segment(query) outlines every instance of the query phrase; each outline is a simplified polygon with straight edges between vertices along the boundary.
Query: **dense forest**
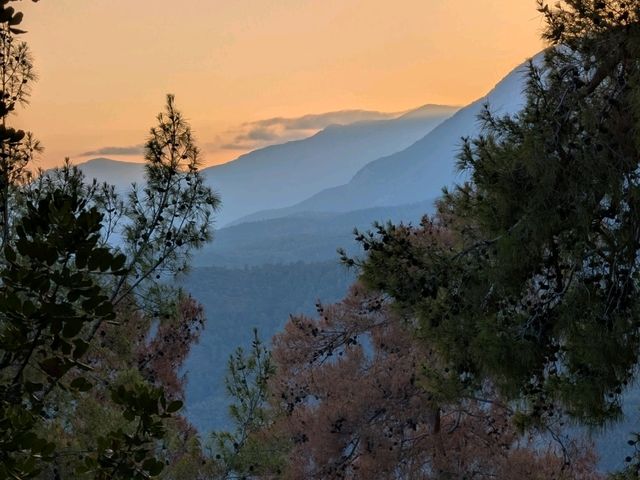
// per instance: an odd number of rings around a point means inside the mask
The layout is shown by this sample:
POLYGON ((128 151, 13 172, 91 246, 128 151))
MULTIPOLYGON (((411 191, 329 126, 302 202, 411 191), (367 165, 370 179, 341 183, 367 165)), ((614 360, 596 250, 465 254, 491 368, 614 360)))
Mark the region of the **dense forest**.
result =
MULTIPOLYGON (((123 195, 111 186, 89 181, 69 162, 54 170, 36 172, 30 167, 42 149, 34 134, 9 126, 18 108, 27 106, 36 76, 18 0, 0 0, 0 283, 0 479, 430 479, 631 479, 640 477, 640 433, 623 432, 630 453, 619 451, 625 466, 615 473, 598 470, 598 452, 584 432, 618 424, 624 417, 625 400, 637 381, 640 343, 640 3, 636 0, 564 0, 553 6, 538 0, 547 48, 542 61, 529 63, 523 111, 505 116, 493 114, 488 106, 481 115, 482 134, 462 140, 458 165, 466 180, 446 190, 419 223, 381 223, 353 232, 359 248, 340 251, 340 262, 296 252, 286 256, 287 244, 274 245, 276 262, 305 258, 316 262, 256 266, 232 257, 233 268, 192 266, 194 255, 210 241, 221 200, 200 174, 201 156, 190 127, 170 94, 145 142, 145 182, 123 195), (221 343, 235 342, 239 348, 228 359, 221 343), (214 387, 225 376, 227 396, 214 387), (191 398, 191 412, 182 407, 191 398)), ((300 235, 321 235, 323 218, 300 235)), ((326 238, 345 239, 326 224, 326 238)), ((337 222, 361 222, 347 214, 337 222)), ((215 241, 205 250, 215 256, 215 241)))
POLYGON ((179 281, 184 290, 202 303, 208 324, 215 327, 205 328, 183 367, 187 376, 186 397, 188 407, 187 416, 200 431, 207 432, 214 429, 227 428, 230 423, 227 408, 229 401, 224 384, 219 380, 225 377, 229 353, 239 346, 248 347, 253 339, 252 329, 257 329, 260 336, 265 340, 283 328, 291 314, 314 314, 318 300, 333 302, 342 298, 355 278, 354 272, 350 272, 336 261, 318 263, 296 263, 285 265, 267 265, 235 269, 216 267, 194 268, 189 276, 179 281))

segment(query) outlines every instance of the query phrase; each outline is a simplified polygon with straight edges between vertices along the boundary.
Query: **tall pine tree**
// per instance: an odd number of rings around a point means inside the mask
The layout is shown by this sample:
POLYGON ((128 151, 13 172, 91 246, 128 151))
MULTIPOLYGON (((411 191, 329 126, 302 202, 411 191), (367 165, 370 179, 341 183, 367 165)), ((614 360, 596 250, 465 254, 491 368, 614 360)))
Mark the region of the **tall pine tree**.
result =
POLYGON ((376 234, 358 236, 369 256, 361 263, 364 282, 391 295, 400 309, 419 320, 418 335, 427 339, 450 364, 448 379, 459 383, 458 395, 468 394, 488 380, 504 395, 519 403, 522 425, 542 422, 557 414, 556 406, 587 424, 601 424, 621 415, 621 394, 636 377, 640 339, 640 1, 603 0, 566 0, 552 7, 540 0, 539 10, 546 20, 545 38, 549 43, 542 65, 530 64, 524 110, 512 117, 496 117, 488 109, 482 114, 483 134, 465 141, 458 165, 470 173, 470 181, 444 194, 435 217, 425 219, 420 229, 380 225, 376 234))

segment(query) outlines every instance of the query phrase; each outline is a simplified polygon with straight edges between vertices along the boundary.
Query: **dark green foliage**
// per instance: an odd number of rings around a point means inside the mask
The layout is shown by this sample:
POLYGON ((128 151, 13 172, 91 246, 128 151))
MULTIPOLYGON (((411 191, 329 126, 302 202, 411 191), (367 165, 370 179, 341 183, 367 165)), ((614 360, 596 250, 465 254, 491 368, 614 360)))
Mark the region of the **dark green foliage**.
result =
POLYGON ((0 478, 32 478, 50 462, 56 462, 60 454, 84 457, 77 473, 95 478, 147 478, 159 474, 165 464, 156 458, 157 441, 165 436, 165 421, 182 408, 182 401, 166 401, 163 390, 144 383, 129 385, 110 385, 109 379, 97 377, 95 368, 84 362, 96 331, 104 324, 117 320, 110 292, 125 274, 126 257, 100 245, 103 215, 95 206, 89 206, 83 190, 68 191, 57 189, 42 195, 36 204, 27 204, 25 216, 17 221, 15 244, 5 246, 5 264, 0 272, 3 287, 0 293, 0 424, 0 478), (84 393, 93 389, 96 381, 105 383, 115 407, 121 409, 125 427, 116 426, 104 436, 94 439, 95 448, 88 444, 86 454, 59 451, 59 446, 46 440, 44 434, 48 424, 56 418, 60 399, 66 395, 80 399, 84 393))
POLYGON ((128 388, 121 385, 111 391, 112 401, 123 408, 123 417, 136 425, 133 434, 120 428, 111 432, 107 436, 98 438, 96 453, 85 456, 84 463, 78 469, 78 474, 89 474, 98 480, 107 480, 115 478, 142 480, 159 475, 164 470, 164 463, 155 457, 156 441, 164 438, 166 429, 163 419, 169 418, 182 407, 182 402, 176 401, 168 403, 161 389, 143 385, 137 385, 128 388))
MULTIPOLYGON (((44 469, 43 475, 71 474, 100 478, 147 478, 158 474, 166 459, 159 460, 158 444, 183 429, 185 436, 194 433, 183 419, 171 419, 183 403, 165 400, 165 390, 180 396, 182 385, 175 375, 190 345, 175 345, 176 358, 139 373, 134 371, 153 317, 178 321, 190 312, 196 317, 183 319, 189 326, 200 320, 198 310, 187 306, 178 290, 158 284, 162 274, 183 272, 190 250, 207 239, 217 199, 203 184, 196 168, 197 150, 191 141, 188 126, 174 109, 169 122, 159 125, 163 130, 182 129, 176 148, 191 150, 186 169, 173 155, 161 156, 147 168, 149 181, 142 197, 134 194, 127 203, 120 200, 111 187, 85 183, 81 173, 70 164, 41 176, 16 192, 12 233, 5 244, 0 297, 0 341, 2 390, 0 400, 7 410, 0 417, 7 429, 1 432, 6 440, 2 465, 19 478, 27 478, 44 469), (122 418, 98 432, 82 432, 84 424, 102 416, 106 418, 122 410, 122 418), (116 352, 103 348, 118 336, 116 329, 135 334, 116 352), (127 395, 118 393, 124 380, 129 390, 127 395), (70 443, 81 445, 81 450, 68 449, 70 443), (109 245, 117 237, 119 248, 109 245), (178 302, 188 310, 177 311, 178 302), (95 406, 102 405, 103 412, 97 413, 95 406), (171 420, 172 432, 165 429, 171 420), (55 438, 56 429, 63 432, 55 438)), ((184 342, 194 341, 190 329, 184 342)))
POLYGON ((219 201, 203 183, 197 170, 198 154, 188 126, 173 106, 173 97, 169 97, 167 116, 161 115, 147 146, 147 184, 142 194, 135 191, 127 201, 120 200, 111 186, 85 183, 82 174, 69 164, 31 179, 24 168, 40 147, 30 134, 6 127, 7 116, 27 100, 34 71, 27 45, 14 39, 23 16, 0 0, 0 74, 4 90, 0 99, 0 215, 2 234, 0 309, 0 478, 56 478, 143 479, 159 476, 169 458, 181 461, 180 469, 195 471, 189 459, 200 461, 201 455, 185 439, 194 432, 180 415, 182 384, 177 371, 197 334, 190 327, 202 322, 199 308, 176 290, 159 287, 160 274, 184 271, 190 250, 208 239, 212 214, 219 201), (136 372, 139 356, 144 353, 152 318, 161 316, 167 323, 184 321, 176 330, 183 334, 181 345, 170 334, 153 345, 174 345, 175 350, 163 363, 148 354, 148 366, 136 372), (181 446, 174 446, 177 434, 185 435, 181 446))
MULTIPOLYGON (((165 112, 158 115, 158 125, 152 128, 145 148, 146 170, 146 185, 135 186, 120 214, 125 217, 124 222, 119 222, 120 217, 114 218, 113 230, 117 231, 119 224, 126 242, 126 252, 130 262, 128 269, 132 285, 126 290, 131 290, 149 279, 152 274, 157 277, 164 273, 178 273, 185 270, 188 263, 190 250, 201 246, 211 238, 212 213, 219 208, 220 200, 204 183, 203 177, 198 170, 200 162, 199 151, 195 144, 190 128, 180 112, 175 108, 174 97, 168 94, 165 112)), ((118 212, 118 202, 114 201, 114 209, 118 212)))
POLYGON ((90 326, 114 319, 113 305, 97 280, 98 275, 122 276, 123 257, 98 246, 102 215, 94 208, 87 208, 81 198, 55 190, 33 205, 28 205, 26 215, 17 222, 15 244, 3 247, 6 263, 0 272, 3 287, 0 293, 0 379, 0 434, 3 460, 0 464, 7 476, 26 478, 38 473, 37 459, 53 454, 53 446, 38 436, 39 424, 49 416, 47 398, 56 385, 63 389, 88 390, 92 384, 84 375, 90 368, 82 362, 89 346, 86 333, 90 326), (74 378, 67 386, 64 382, 72 373, 74 378))
POLYGON ((225 383, 230 396, 238 401, 230 407, 230 415, 232 419, 240 428, 235 437, 239 445, 244 444, 250 430, 256 430, 267 421, 263 407, 266 400, 268 379, 275 373, 269 350, 264 347, 258 336, 257 330, 254 328, 254 336, 249 356, 244 351, 240 346, 236 351, 234 355, 230 357, 227 365, 228 373, 225 383))
MULTIPOLYGON (((97 279, 98 274, 122 275, 125 257, 98 245, 102 216, 96 208, 85 208, 80 199, 69 196, 60 191, 55 191, 39 201, 38 205, 29 205, 27 214, 16 227, 15 247, 8 245, 4 247, 7 265, 2 273, 3 288, 0 297, 0 308, 11 322, 3 322, 2 338, 6 340, 3 350, 10 352, 12 345, 19 349, 31 340, 31 332, 39 332, 37 342, 33 347, 36 351, 43 345, 50 343, 65 355, 78 351, 76 357, 82 356, 86 348, 79 344, 74 347, 69 343, 80 334, 84 325, 95 321, 114 320, 113 308, 97 279), (51 342, 51 335, 56 336, 56 342, 51 342)), ((11 362, 17 359, 12 355, 5 355, 5 359, 11 362)))
MULTIPOLYGON (((17 11, 12 7, 8 4, 22 0, 0 0, 0 23, 5 24, 9 27, 9 31, 13 34, 17 35, 22 34, 26 32, 17 28, 17 26, 21 24, 23 19, 23 13, 17 11)), ((30 0, 35 3, 40 0, 30 0)))
POLYGON ((472 182, 445 196, 443 207, 451 217, 463 219, 459 228, 452 222, 470 252, 461 257, 474 258, 480 282, 484 283, 485 320, 473 321, 474 336, 486 339, 484 359, 487 368, 513 381, 518 388, 541 399, 557 399, 575 416, 597 422, 618 415, 620 390, 630 381, 638 353, 638 257, 640 242, 637 226, 640 222, 640 193, 638 128, 640 124, 640 48, 639 9, 635 3, 571 1, 562 10, 540 7, 548 20, 547 38, 559 44, 547 52, 542 71, 531 65, 526 107, 517 117, 497 119, 488 113, 484 115, 485 135, 466 143, 461 158, 461 167, 471 170, 472 182))
POLYGON ((596 425, 619 417, 621 393, 635 377, 640 341, 639 319, 640 237, 640 6, 637 2, 570 0, 554 8, 539 5, 549 24, 544 36, 556 46, 547 50, 543 66, 530 65, 524 111, 513 117, 497 118, 487 110, 481 118, 485 129, 480 137, 465 140, 459 166, 470 171, 471 181, 443 195, 436 218, 426 219, 421 229, 381 225, 375 235, 358 237, 369 256, 363 263, 363 279, 372 287, 384 290, 396 299, 399 308, 419 319, 418 334, 432 343, 450 364, 450 375, 467 394, 489 379, 503 395, 519 402, 521 427, 554 417, 557 405, 580 421, 596 425))

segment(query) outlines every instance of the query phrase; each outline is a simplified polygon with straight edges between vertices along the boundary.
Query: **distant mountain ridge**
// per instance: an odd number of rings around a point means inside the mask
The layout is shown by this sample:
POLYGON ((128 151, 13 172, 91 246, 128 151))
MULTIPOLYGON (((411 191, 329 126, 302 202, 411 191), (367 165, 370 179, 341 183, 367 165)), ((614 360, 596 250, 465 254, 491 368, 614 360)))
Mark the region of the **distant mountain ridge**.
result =
MULTIPOLYGON (((377 130, 367 125, 331 126, 309 139, 251 152, 235 167, 205 169, 206 174, 226 179, 236 193, 226 193, 225 208, 230 208, 236 194, 261 192, 265 201, 242 204, 238 210, 222 217, 232 219, 238 212, 255 210, 227 227, 216 230, 214 242, 194 255, 194 272, 184 280, 183 286, 206 306, 208 326, 199 345, 195 347, 184 368, 189 374, 187 388, 187 414, 204 435, 209 428, 226 426, 225 406, 229 400, 225 395, 222 377, 225 361, 238 345, 249 346, 252 326, 259 327, 262 338, 266 339, 280 329, 291 313, 301 312, 312 315, 317 298, 327 302, 340 299, 353 279, 352 272, 344 272, 337 263, 335 248, 346 247, 356 254, 351 233, 352 227, 366 228, 375 220, 416 221, 422 213, 430 213, 442 187, 465 179, 455 171, 455 160, 463 136, 474 136, 480 131, 477 116, 487 101, 492 111, 514 113, 522 106, 526 66, 521 65, 504 78, 489 94, 461 110, 402 149, 387 154, 381 153, 367 163, 365 158, 360 158, 348 168, 355 168, 358 161, 366 163, 340 184, 329 189, 319 190, 287 208, 273 209, 270 205, 287 198, 267 190, 290 188, 285 181, 269 183, 253 190, 267 174, 268 168, 243 188, 244 172, 262 162, 267 163, 282 154, 278 169, 295 168, 295 153, 304 151, 299 147, 317 142, 318 149, 350 132, 365 140, 377 130)), ((637 407, 640 403, 640 388, 634 384, 625 394, 625 421, 593 433, 603 472, 620 467, 621 453, 633 450, 627 443, 629 432, 637 430, 637 407)), ((143 179, 144 165, 100 158, 80 165, 87 176, 125 187, 143 179)), ((326 176, 322 181, 337 181, 335 177, 326 176)), ((307 186, 310 191, 322 182, 307 186)), ((341 164, 334 158, 332 166, 341 164)), ((314 176, 307 171, 306 179, 314 176)), ((306 178, 292 175, 292 179, 306 178)))
MULTIPOLYGON (((478 135, 480 128, 478 117, 486 103, 494 113, 515 114, 523 106, 523 92, 527 67, 526 62, 513 70, 485 96, 460 110, 406 149, 380 158, 365 165, 345 184, 324 190, 297 204, 283 209, 262 211, 239 219, 235 223, 283 217, 300 212, 344 212, 382 206, 391 206, 421 202, 438 195, 442 187, 451 185, 462 179, 455 167, 456 158, 460 148, 462 137, 478 135)), ((537 55, 533 61, 539 62, 542 55, 537 55)))
POLYGON ((275 219, 237 224, 217 230, 214 235, 214 241, 195 253, 193 257, 193 265, 197 267, 206 267, 211 266, 233 268, 240 268, 270 264, 289 264, 297 262, 311 262, 338 261, 337 248, 343 248, 351 255, 361 255, 361 250, 354 238, 353 229, 369 230, 374 222, 411 223, 415 225, 419 223, 423 215, 434 212, 435 198, 430 201, 396 207, 381 207, 341 213, 305 212, 275 219))
POLYGON ((426 134, 455 112, 458 108, 429 105, 403 115, 395 119, 359 122, 348 125, 334 125, 326 128, 309 138, 264 148, 248 153, 229 163, 204 169, 208 183, 221 195, 223 207, 219 217, 219 224, 224 225, 241 217, 263 209, 285 207, 303 200, 327 187, 345 183, 363 166, 382 155, 401 150, 426 134))
POLYGON ((80 164, 78 166, 88 180, 96 179, 100 182, 105 182, 116 187, 120 192, 127 191, 132 183, 140 183, 144 181, 144 163, 118 161, 103 157, 99 157, 80 164))
MULTIPOLYGON (((458 107, 434 105, 425 105, 389 120, 362 121, 346 125, 334 125, 327 127, 311 137, 259 149, 241 156, 232 162, 203 169, 207 184, 221 195, 223 206, 217 218, 218 225, 222 226, 239 218, 261 210, 285 207, 297 203, 326 188, 345 183, 362 167, 374 159, 403 149, 423 136, 456 112, 458 107)), ((78 165, 89 179, 94 178, 114 184, 121 191, 126 189, 132 181, 141 181, 143 177, 143 165, 130 162, 118 162, 100 158, 78 165)))

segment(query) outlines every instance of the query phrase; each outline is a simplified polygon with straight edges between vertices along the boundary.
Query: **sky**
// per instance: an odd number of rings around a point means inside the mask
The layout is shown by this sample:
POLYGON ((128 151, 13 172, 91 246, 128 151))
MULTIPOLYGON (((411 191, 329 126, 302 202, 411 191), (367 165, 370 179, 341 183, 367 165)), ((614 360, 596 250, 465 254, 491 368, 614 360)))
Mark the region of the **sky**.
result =
POLYGON ((15 123, 34 132, 46 147, 38 166, 45 168, 59 164, 69 156, 76 164, 99 155, 121 160, 136 160, 158 112, 163 108, 166 93, 175 93, 177 104, 191 124, 207 165, 226 162, 253 148, 311 135, 328 124, 389 117, 425 104, 465 105, 487 93, 508 72, 544 47, 539 38, 543 23, 531 0, 254 0, 43 0, 35 4, 24 1, 17 7, 25 12, 23 39, 30 44, 39 78, 33 89, 30 105, 18 113, 15 123))

